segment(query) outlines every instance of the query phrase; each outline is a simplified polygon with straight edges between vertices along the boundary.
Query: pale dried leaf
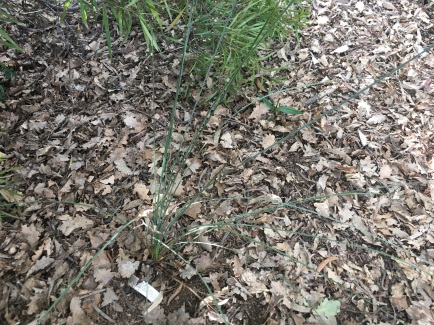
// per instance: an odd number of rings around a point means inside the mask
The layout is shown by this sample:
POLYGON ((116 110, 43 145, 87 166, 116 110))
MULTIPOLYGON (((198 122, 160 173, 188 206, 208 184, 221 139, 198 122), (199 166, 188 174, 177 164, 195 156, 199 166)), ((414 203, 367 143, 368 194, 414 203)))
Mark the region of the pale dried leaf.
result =
POLYGON ((43 294, 36 294, 30 297, 30 303, 26 306, 28 306, 27 313, 28 315, 32 315, 40 311, 45 304, 46 300, 45 295, 43 294))
POLYGON ((377 114, 373 116, 367 121, 367 124, 378 124, 384 122, 386 120, 386 116, 385 116, 382 114, 377 114))
POLYGON ((70 309, 72 314, 73 315, 68 317, 67 321, 67 325, 88 324, 90 323, 90 321, 85 314, 83 309, 81 307, 81 302, 80 298, 74 296, 71 300, 70 305, 70 309))
POLYGON ((73 217, 66 215, 64 215, 58 218, 63 221, 62 223, 58 228, 65 236, 69 236, 72 232, 78 229, 88 229, 93 226, 94 222, 91 220, 83 216, 77 216, 77 215, 73 217))
POLYGON ((111 272, 110 269, 99 268, 95 268, 94 271, 94 275, 95 281, 99 282, 100 283, 104 286, 108 284, 110 281, 116 274, 115 272, 111 272))
POLYGON ((367 137, 361 132, 363 131, 358 130, 359 137, 361 142, 362 146, 366 146, 368 142, 367 137))
POLYGON ((114 301, 118 300, 119 298, 115 293, 112 288, 107 288, 107 289, 104 293, 103 301, 101 305, 102 307, 106 306, 110 304, 114 301))
POLYGON ((105 179, 100 180, 101 183, 106 185, 111 184, 113 185, 114 183, 115 178, 112 174, 111 176, 105 179))
POLYGON ((201 211, 202 204, 200 203, 193 203, 185 210, 184 214, 185 214, 192 218, 197 218, 198 215, 201 211))
POLYGON ((31 267, 27 273, 27 277, 32 274, 36 272, 44 269, 48 266, 52 264, 55 260, 56 259, 44 256, 39 260, 31 267))
POLYGON ((365 7, 363 2, 359 1, 355 4, 356 9, 361 13, 364 11, 365 7))
POLYGON ((339 53, 337 54, 343 53, 349 50, 349 46, 348 45, 344 45, 342 46, 337 48, 333 51, 331 52, 334 53, 339 53))
POLYGON ((21 231, 21 232, 26 241, 32 246, 34 246, 38 241, 40 236, 40 232, 36 229, 35 225, 33 223, 29 225, 31 226, 23 225, 22 224, 21 231))
POLYGON ((123 120, 126 126, 133 129, 137 127, 139 124, 139 123, 136 118, 133 114, 129 113, 128 115, 124 116, 123 120))
POLYGON ((252 112, 248 118, 250 119, 254 119, 255 121, 259 121, 262 117, 264 115, 268 113, 269 111, 269 109, 265 103, 261 102, 259 102, 254 108, 252 112))
POLYGON ((125 161, 122 159, 117 159, 119 160, 115 160, 114 163, 119 171, 127 175, 133 175, 133 173, 131 169, 127 166, 125 161))
POLYGON ((329 206, 329 204, 327 200, 326 201, 319 203, 314 203, 314 205, 316 208, 315 210, 320 214, 327 217, 330 215, 329 206))
POLYGON ((118 270, 120 275, 124 278, 128 278, 132 276, 138 268, 140 264, 140 262, 129 259, 127 260, 122 260, 118 261, 118 270))
POLYGON ((275 143, 275 136, 273 134, 269 134, 264 137, 262 142, 262 146, 264 149, 270 146, 274 143, 275 143))
POLYGON ((318 16, 317 21, 318 24, 320 25, 324 25, 328 23, 329 22, 329 18, 326 16, 318 16))
POLYGON ((225 132, 221 137, 221 139, 220 143, 221 143, 223 148, 233 148, 232 138, 230 133, 229 132, 225 132))
POLYGON ((148 194, 150 190, 147 188, 145 184, 141 183, 136 183, 134 186, 134 191, 140 199, 147 201, 148 201, 151 199, 148 194))
POLYGON ((197 274, 196 270, 191 266, 188 263, 185 268, 180 271, 180 275, 182 279, 188 280, 190 279, 197 274))
POLYGON ((206 271, 208 269, 212 267, 213 261, 209 253, 204 253, 198 258, 194 259, 195 267, 196 265, 196 270, 200 272, 206 271))

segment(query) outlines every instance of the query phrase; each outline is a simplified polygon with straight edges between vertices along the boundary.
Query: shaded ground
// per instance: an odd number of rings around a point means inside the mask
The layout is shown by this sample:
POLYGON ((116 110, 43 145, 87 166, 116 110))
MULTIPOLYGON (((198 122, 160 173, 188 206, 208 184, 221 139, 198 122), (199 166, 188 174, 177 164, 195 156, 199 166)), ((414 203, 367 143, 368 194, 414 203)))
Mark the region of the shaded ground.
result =
MULTIPOLYGON (((434 323, 434 305, 433 132, 434 54, 432 50, 313 125, 225 177, 207 194, 211 197, 264 197, 288 202, 318 195, 374 189, 377 194, 330 197, 300 205, 325 217, 290 208, 249 217, 233 227, 240 235, 217 231, 205 239, 218 246, 188 245, 179 253, 201 272, 231 324, 279 324, 434 323), (318 319, 313 310, 326 299, 342 304, 336 317, 318 319), (249 235, 305 264, 301 264, 243 238, 249 235), (373 251, 375 249, 418 265, 419 270, 373 251), (311 269, 318 269, 324 276, 317 276, 311 269)), ((9 26, 8 32, 27 50, 25 54, 4 50, 0 60, 18 72, 15 77, 3 84, 9 95, 0 105, 0 128, 10 135, 1 139, 0 148, 8 158, 4 167, 22 166, 20 190, 29 202, 19 220, 2 222, 0 233, 0 308, 1 324, 33 323, 122 224, 153 204, 153 144, 164 147, 164 134, 174 97, 179 57, 172 49, 165 49, 155 57, 156 81, 152 82, 152 61, 139 34, 117 50, 110 61, 101 29, 78 30, 79 17, 70 17, 68 28, 52 24, 54 13, 27 8, 19 14, 26 18, 23 26, 9 26), (98 212, 88 206, 59 204, 53 200, 84 203, 98 208, 98 212)), ((289 40, 267 63, 271 66, 290 65, 278 75, 286 79, 285 88, 323 82, 319 85, 278 93, 272 98, 281 105, 291 105, 305 112, 300 116, 279 115, 272 121, 264 104, 259 103, 254 89, 246 89, 236 103, 220 107, 200 138, 206 150, 187 162, 191 173, 183 179, 177 198, 180 204, 227 161, 231 168, 340 102, 433 43, 432 7, 424 8, 414 1, 314 1, 310 25, 303 30, 299 46, 289 40), (250 102, 254 104, 215 135, 219 125, 235 111, 235 106, 250 102)), ((146 227, 124 231, 100 256, 49 316, 49 324, 142 324, 216 324, 222 319, 202 281, 181 261, 167 257, 157 264, 151 261, 146 242, 146 227), (161 303, 147 314, 148 302, 129 287, 125 276, 132 267, 135 275, 164 293, 161 303)), ((206 224, 261 207, 260 203, 243 200, 205 202, 186 213, 179 226, 206 224)), ((190 117, 194 89, 179 103, 174 148, 185 130, 185 121, 192 120, 193 129, 197 128, 209 105, 203 102, 198 113, 190 117)), ((156 166, 161 167, 161 157, 157 156, 156 166)))

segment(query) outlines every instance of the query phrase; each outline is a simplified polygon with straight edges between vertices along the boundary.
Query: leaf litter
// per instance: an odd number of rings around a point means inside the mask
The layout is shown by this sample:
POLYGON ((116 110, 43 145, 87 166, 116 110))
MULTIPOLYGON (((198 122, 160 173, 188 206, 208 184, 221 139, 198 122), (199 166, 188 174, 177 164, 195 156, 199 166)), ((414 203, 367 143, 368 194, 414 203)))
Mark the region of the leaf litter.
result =
MULTIPOLYGON (((258 197, 283 202, 324 195, 320 201, 300 204, 304 210, 281 209, 247 217, 233 227, 237 233, 222 230, 196 238, 179 252, 196 266, 173 260, 151 263, 145 240, 151 229, 139 225, 120 234, 116 242, 107 248, 49 316, 51 323, 74 324, 141 321, 153 324, 196 324, 223 323, 213 301, 217 298, 227 318, 234 324, 320 324, 393 323, 393 317, 403 323, 434 324, 433 265, 419 262, 434 260, 433 177, 433 101, 434 55, 431 51, 331 114, 221 179, 207 194, 222 198, 258 197), (127 281, 134 274, 164 292, 161 303, 146 314, 150 305, 138 295, 127 291, 127 281), (332 196, 339 193, 354 190, 376 191, 378 195, 332 196), (420 270, 369 249, 375 249, 418 264, 420 270), (214 291, 211 297, 197 275, 198 270, 214 291), (259 242, 285 254, 278 254, 264 248, 259 242), (318 212, 322 217, 309 214, 309 210, 318 212), (398 246, 385 245, 384 239, 398 246)), ((156 193, 153 171, 161 167, 165 125, 169 117, 177 77, 170 60, 159 58, 155 83, 151 84, 151 60, 138 38, 124 45, 114 60, 106 60, 105 39, 91 30, 66 34, 52 27, 49 34, 35 27, 25 39, 16 31, 14 37, 26 48, 26 55, 7 50, 0 58, 10 66, 24 67, 15 80, 17 87, 0 106, 0 128, 10 134, 9 142, 1 141, 1 150, 11 156, 7 163, 19 166, 26 185, 20 188, 28 202, 42 200, 25 208, 26 221, 4 222, 1 229, 1 276, 0 314, 5 323, 33 323, 123 222, 133 219, 142 208, 150 208, 152 194, 156 193), (76 204, 66 206, 45 200, 61 200, 97 206, 100 211, 76 204), (65 47, 65 36, 72 48, 65 47)), ((276 74, 284 77, 288 88, 319 82, 323 84, 272 95, 275 101, 303 111, 298 117, 278 113, 273 121, 265 103, 258 102, 219 133, 213 134, 232 112, 232 107, 220 107, 199 139, 206 148, 202 155, 188 158, 189 177, 178 178, 175 194, 180 200, 197 192, 225 163, 232 167, 250 157, 383 75, 431 43, 433 24, 426 9, 413 1, 330 1, 313 1, 310 26, 301 31, 299 46, 290 41, 265 63, 271 66, 292 65, 276 74)), ((262 201, 237 199, 192 204, 179 225, 201 226, 265 206, 262 201)), ((208 104, 202 103, 198 116, 190 116, 188 102, 180 102, 177 117, 198 126, 208 104)), ((179 149, 185 125, 178 123, 175 132, 172 153, 179 149)), ((255 94, 246 90, 246 100, 254 102, 255 94)), ((51 13, 43 12, 47 19, 55 18, 51 13)), ((79 24, 75 15, 70 23, 79 24)))

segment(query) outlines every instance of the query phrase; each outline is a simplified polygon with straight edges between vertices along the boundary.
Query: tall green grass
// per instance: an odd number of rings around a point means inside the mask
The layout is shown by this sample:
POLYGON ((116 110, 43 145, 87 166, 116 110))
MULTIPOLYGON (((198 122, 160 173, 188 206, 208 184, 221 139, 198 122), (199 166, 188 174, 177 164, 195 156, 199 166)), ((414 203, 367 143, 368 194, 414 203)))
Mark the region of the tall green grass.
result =
MULTIPOLYGON (((139 25, 145 41, 151 51, 160 51, 159 43, 163 40, 169 44, 183 44, 177 40, 184 38, 185 28, 191 28, 184 72, 199 82, 205 74, 209 78, 208 87, 214 90, 208 95, 209 99, 220 95, 231 75, 234 79, 233 89, 240 89, 243 84, 253 84, 254 77, 267 70, 263 63, 274 52, 272 46, 275 41, 283 40, 289 35, 294 35, 297 39, 300 28, 307 23, 309 12, 304 0, 241 0, 237 1, 227 0, 181 1, 128 0, 112 0, 92 1, 78 0, 78 5, 74 9, 79 8, 81 18, 85 27, 89 27, 89 21, 101 21, 106 37, 109 56, 113 54, 112 40, 115 34, 122 37, 125 43, 135 23, 139 25), (207 73, 208 67, 213 67, 211 73, 207 73), (256 37, 261 33, 261 41, 256 37), (217 49, 219 55, 214 55, 217 49), (233 12, 233 16, 227 15, 233 12)), ((66 18, 72 2, 65 1, 62 19, 66 18)))
MULTIPOLYGON (((215 89, 209 96, 218 96, 228 83, 229 77, 233 79, 232 85, 253 84, 253 78, 259 76, 266 68, 262 62, 274 53, 272 46, 274 42, 279 41, 290 35, 297 36, 299 32, 299 28, 307 22, 308 8, 300 6, 296 9, 296 5, 303 1, 248 0, 234 1, 229 0, 223 1, 208 1, 199 2, 194 9, 193 34, 188 50, 189 71, 197 78, 202 79, 205 74, 210 78, 211 84, 207 87, 215 89), (206 73, 210 65, 214 67, 211 73, 206 73), (218 55, 214 54, 218 48, 218 55), (246 79, 246 75, 252 77, 246 79), (228 13, 233 13, 229 17, 228 13)), ((233 91, 230 95, 236 95, 233 91)))

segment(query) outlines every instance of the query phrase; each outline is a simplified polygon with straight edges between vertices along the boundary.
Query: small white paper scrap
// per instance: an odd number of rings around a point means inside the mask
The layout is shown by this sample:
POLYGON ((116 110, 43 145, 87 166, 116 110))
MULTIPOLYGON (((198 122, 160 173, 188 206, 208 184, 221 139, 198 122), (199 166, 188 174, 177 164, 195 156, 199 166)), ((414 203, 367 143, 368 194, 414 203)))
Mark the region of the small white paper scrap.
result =
POLYGON ((144 296, 151 302, 154 302, 157 298, 159 296, 159 292, 154 288, 150 285, 144 281, 137 283, 139 279, 135 276, 134 275, 129 278, 129 279, 128 283, 131 287, 144 296))

